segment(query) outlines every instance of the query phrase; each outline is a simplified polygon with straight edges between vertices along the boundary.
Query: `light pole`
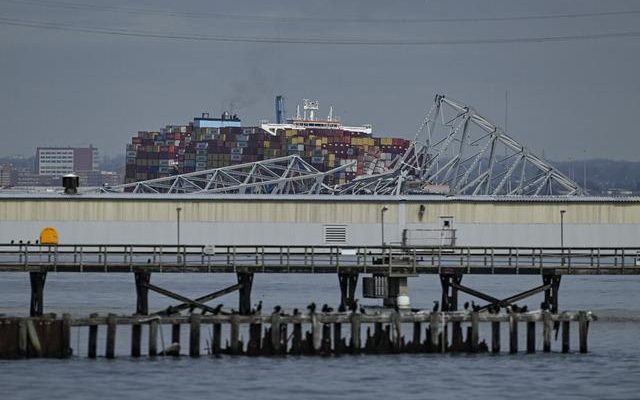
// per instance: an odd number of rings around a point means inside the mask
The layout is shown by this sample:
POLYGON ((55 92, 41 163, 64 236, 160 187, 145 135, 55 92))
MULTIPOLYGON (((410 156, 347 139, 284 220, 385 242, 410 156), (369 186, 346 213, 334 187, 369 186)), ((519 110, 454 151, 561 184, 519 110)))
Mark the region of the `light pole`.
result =
POLYGON ((180 263, 180 254, 179 256, 180 248, 179 250, 180 244, 180 213, 182 210, 181 206, 176 208, 177 218, 177 244, 178 260, 180 263))
POLYGON ((385 244, 384 225, 384 216, 385 212, 389 209, 387 205, 384 205, 381 209, 381 231, 382 245, 384 248, 385 244))
POLYGON ((562 257, 561 259, 561 263, 563 266, 565 261, 564 256, 564 215, 566 212, 566 210, 560 210, 560 240, 562 257))

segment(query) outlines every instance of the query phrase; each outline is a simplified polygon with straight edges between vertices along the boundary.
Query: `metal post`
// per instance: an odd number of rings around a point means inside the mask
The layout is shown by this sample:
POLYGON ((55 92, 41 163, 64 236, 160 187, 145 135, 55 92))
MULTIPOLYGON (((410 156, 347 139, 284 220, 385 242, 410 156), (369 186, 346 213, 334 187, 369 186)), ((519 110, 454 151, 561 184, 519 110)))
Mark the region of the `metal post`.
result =
POLYGON ((176 209, 177 217, 177 255, 178 263, 182 262, 181 261, 180 252, 180 213, 182 209, 181 207, 177 207, 176 209))
POLYGON ((341 296, 341 305, 349 309, 355 306, 355 294, 358 278, 358 272, 354 273, 339 273, 338 276, 340 286, 341 296))
POLYGON ((384 225, 384 215, 387 210, 388 210, 388 205, 387 207, 386 205, 381 208, 381 231, 382 245, 384 248, 385 244, 384 225))
POLYGON ((561 233, 560 237, 562 258, 561 259, 561 265, 565 265, 564 250, 564 215, 566 211, 567 210, 560 210, 560 229, 561 227, 560 233, 561 233))
POLYGON ((176 209, 177 215, 177 246, 180 246, 180 213, 182 209, 181 207, 177 207, 176 209))

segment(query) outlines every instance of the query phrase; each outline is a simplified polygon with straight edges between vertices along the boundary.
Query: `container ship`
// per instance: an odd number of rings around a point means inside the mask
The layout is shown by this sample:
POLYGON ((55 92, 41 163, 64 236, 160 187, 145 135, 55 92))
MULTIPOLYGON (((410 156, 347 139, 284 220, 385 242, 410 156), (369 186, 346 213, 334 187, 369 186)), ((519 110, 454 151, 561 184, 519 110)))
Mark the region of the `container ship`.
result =
POLYGON ((334 176, 332 184, 344 184, 359 175, 383 172, 396 158, 401 156, 410 144, 409 140, 389 137, 374 137, 371 125, 345 126, 334 116, 332 106, 326 119, 318 118, 319 102, 303 98, 302 107, 297 106, 295 118, 285 119, 283 98, 279 95, 276 99, 276 119, 274 123, 262 121, 256 126, 243 126, 238 116, 225 112, 218 118, 212 118, 207 112, 185 125, 168 125, 158 131, 139 131, 127 146, 125 183, 140 181, 252 162, 296 154, 322 172, 356 161, 350 167, 334 176))

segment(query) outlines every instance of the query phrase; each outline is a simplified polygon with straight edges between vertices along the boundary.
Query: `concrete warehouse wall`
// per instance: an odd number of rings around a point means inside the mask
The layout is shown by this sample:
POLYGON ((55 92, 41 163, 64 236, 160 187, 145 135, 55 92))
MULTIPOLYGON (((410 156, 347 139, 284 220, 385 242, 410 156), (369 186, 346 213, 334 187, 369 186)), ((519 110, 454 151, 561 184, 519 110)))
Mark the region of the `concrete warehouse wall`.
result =
POLYGON ((564 236, 566 246, 640 246, 640 199, 555 199, 528 201, 509 201, 486 198, 448 198, 439 196, 399 197, 367 197, 347 198, 302 196, 286 197, 224 196, 220 197, 120 195, 92 195, 70 196, 54 195, 12 196, 0 195, 0 243, 15 240, 35 240, 43 227, 52 226, 59 230, 61 243, 142 243, 173 244, 176 240, 176 208, 181 207, 181 244, 324 244, 324 225, 345 225, 349 244, 362 245, 376 245, 381 243, 381 207, 388 206, 384 216, 385 242, 399 243, 404 230, 428 229, 429 244, 438 245, 444 219, 449 220, 456 233, 458 245, 560 246, 560 210, 566 210, 564 217, 564 236))

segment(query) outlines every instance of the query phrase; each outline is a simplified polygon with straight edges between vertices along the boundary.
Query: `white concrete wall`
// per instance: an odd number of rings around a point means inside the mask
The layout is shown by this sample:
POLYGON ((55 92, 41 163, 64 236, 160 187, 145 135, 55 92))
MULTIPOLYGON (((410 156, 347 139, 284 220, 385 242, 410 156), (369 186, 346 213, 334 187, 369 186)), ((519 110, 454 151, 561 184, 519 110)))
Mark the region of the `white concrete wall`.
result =
POLYGON ((564 221, 565 246, 640 246, 640 201, 551 201, 547 202, 469 201, 412 198, 408 201, 399 198, 350 200, 252 199, 212 199, 192 201, 171 198, 145 199, 78 198, 58 197, 31 199, 0 197, 0 243, 15 240, 35 240, 44 226, 53 226, 58 230, 61 243, 131 243, 176 244, 176 207, 181 207, 181 244, 293 244, 300 245, 323 244, 323 225, 328 224, 346 224, 349 245, 381 245, 381 209, 385 204, 389 208, 384 217, 386 243, 400 243, 403 229, 441 229, 443 216, 452 216, 459 246, 560 246, 560 210, 566 210, 564 221), (425 205, 425 212, 420 216, 420 205, 425 205))

